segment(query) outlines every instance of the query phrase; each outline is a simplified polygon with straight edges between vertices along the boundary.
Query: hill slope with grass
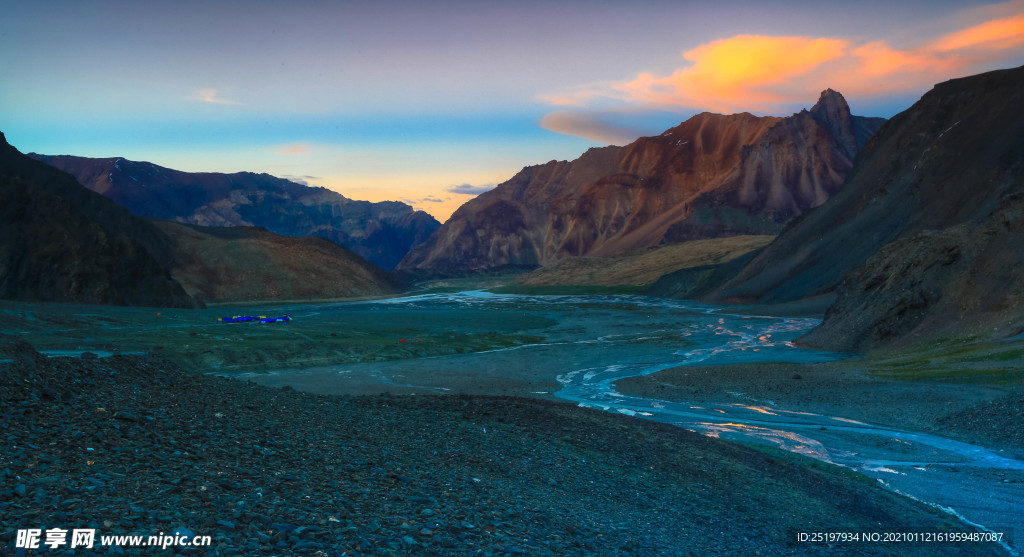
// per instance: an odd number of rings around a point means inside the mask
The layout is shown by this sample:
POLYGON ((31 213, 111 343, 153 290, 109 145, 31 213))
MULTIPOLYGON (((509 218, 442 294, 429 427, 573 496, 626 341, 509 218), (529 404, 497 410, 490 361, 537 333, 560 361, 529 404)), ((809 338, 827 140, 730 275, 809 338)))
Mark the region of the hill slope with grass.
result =
POLYGON ((567 258, 518 277, 514 285, 530 287, 557 286, 619 286, 640 287, 652 284, 664 275, 683 269, 726 262, 762 247, 772 240, 774 236, 736 236, 732 237, 698 240, 653 248, 635 253, 597 257, 577 257, 567 258))
POLYGON ((280 236, 260 228, 246 227, 203 227, 167 221, 153 221, 170 238, 177 263, 171 268, 172 276, 181 283, 190 295, 208 301, 294 300, 375 296, 398 293, 400 286, 391 276, 344 247, 322 238, 280 236))

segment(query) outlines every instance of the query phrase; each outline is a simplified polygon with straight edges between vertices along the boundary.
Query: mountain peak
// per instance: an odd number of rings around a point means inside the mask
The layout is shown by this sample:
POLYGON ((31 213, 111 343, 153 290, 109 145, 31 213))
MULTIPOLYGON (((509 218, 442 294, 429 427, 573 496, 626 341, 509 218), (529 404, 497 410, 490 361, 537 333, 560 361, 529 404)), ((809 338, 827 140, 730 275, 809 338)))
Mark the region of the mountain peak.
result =
POLYGON ((810 116, 820 124, 828 128, 851 157, 856 153, 859 143, 856 136, 854 122, 848 103, 840 93, 829 88, 822 92, 817 102, 810 111, 810 116))
POLYGON ((832 116, 843 114, 849 115, 850 111, 848 103, 841 93, 829 88, 821 92, 818 102, 812 108, 810 112, 815 113, 823 113, 831 117, 832 116))

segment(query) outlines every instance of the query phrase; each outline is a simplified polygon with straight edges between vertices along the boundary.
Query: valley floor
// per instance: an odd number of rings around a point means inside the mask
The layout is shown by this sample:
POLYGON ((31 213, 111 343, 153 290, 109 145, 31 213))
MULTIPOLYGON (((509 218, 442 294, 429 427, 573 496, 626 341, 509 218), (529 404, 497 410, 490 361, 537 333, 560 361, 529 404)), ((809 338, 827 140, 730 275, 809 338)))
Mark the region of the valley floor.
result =
MULTIPOLYGON (((865 476, 770 448, 751 449, 670 426, 553 401, 568 369, 613 369, 631 361, 647 362, 653 348, 670 354, 694 341, 674 320, 681 308, 657 302, 577 299, 560 308, 546 299, 516 298, 483 311, 474 297, 456 296, 439 308, 416 299, 368 304, 275 308, 271 312, 294 312, 295 325, 225 325, 215 320, 228 309, 184 311, 169 315, 143 309, 12 304, 0 311, 0 345, 0 416, 8 450, 0 455, 0 545, 11 548, 17 528, 96 527, 107 533, 153 534, 179 527, 214 537, 217 555, 288 554, 544 554, 667 555, 738 554, 1005 554, 1003 547, 905 544, 802 544, 794 540, 800 531, 946 531, 967 529, 964 523, 879 487, 865 476), (157 355, 45 359, 17 337, 49 349, 137 350, 157 355), (223 361, 258 362, 245 375, 261 385, 201 373, 236 374, 223 361), (309 355, 339 360, 326 367, 298 369, 309 355)), ((784 363, 678 367, 614 383, 619 392, 654 399, 785 408, 923 432, 980 444, 1019 459, 1024 455, 1024 369, 1019 342, 994 345, 954 345, 909 353, 827 363, 784 363)), ((1000 477, 986 479, 1014 493, 1024 481, 1020 470, 968 470, 1000 477)))
MULTIPOLYGON (((208 555, 405 555, 410 554, 599 555, 904 555, 1005 554, 994 544, 799 542, 797 533, 890 531, 953 532, 969 530, 954 518, 885 490, 855 474, 781 451, 761 451, 703 436, 675 427, 539 399, 471 396, 321 396, 187 372, 159 356, 116 356, 102 359, 44 358, 23 342, 5 346, 0 371, 0 410, 6 447, 0 458, 4 494, 0 502, 0 544, 15 555, 18 529, 96 528, 99 535, 176 532, 212 537, 208 555)), ((101 548, 112 554, 197 554, 181 547, 171 552, 137 547, 101 548)))

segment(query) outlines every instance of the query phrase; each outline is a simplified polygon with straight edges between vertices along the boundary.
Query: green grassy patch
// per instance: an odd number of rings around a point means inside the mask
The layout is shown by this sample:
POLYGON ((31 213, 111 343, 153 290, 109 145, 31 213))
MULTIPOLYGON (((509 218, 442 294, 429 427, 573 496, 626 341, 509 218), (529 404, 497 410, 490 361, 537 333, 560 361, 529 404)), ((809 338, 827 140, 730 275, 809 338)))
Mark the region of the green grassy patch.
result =
POLYGON ((294 368, 427 357, 492 350, 544 341, 539 331, 551 326, 556 321, 536 311, 479 311, 469 308, 431 310, 397 304, 315 304, 280 307, 224 307, 202 310, 169 310, 53 304, 21 304, 0 315, 0 332, 19 336, 41 350, 106 350, 160 352, 188 370, 200 372, 227 370, 294 368), (237 315, 279 315, 289 312, 293 317, 291 324, 223 323, 217 317, 237 315))
POLYGON ((417 331, 406 329, 378 330, 361 334, 320 335, 313 337, 289 335, 287 330, 262 333, 245 334, 236 338, 216 337, 212 338, 192 337, 180 345, 170 344, 161 351, 180 364, 196 370, 213 371, 274 369, 285 367, 311 367, 350 363, 377 362, 487 351, 540 342, 544 336, 487 332, 474 333, 440 332, 416 337, 417 331))
POLYGON ((924 380, 933 380, 1000 385, 1024 381, 1024 342, 1004 342, 1000 343, 959 341, 947 339, 927 345, 919 346, 908 352, 871 358, 868 368, 870 374, 881 377, 915 381, 924 380))

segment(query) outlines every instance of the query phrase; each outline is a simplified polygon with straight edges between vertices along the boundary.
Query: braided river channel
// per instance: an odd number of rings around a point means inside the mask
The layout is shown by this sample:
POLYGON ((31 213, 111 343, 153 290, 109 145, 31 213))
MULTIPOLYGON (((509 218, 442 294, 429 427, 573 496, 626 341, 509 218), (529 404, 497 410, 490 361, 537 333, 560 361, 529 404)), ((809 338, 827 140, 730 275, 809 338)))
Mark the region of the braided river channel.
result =
POLYGON ((840 415, 822 415, 779 406, 771 400, 755 400, 736 392, 736 403, 717 404, 677 402, 628 396, 617 391, 615 382, 623 378, 646 375, 673 367, 754 362, 808 363, 844 359, 852 355, 799 348, 792 341, 819 323, 816 319, 744 315, 731 308, 702 305, 686 301, 637 296, 526 296, 470 291, 318 306, 294 306, 295 317, 357 311, 386 320, 390 312, 419 315, 426 327, 433 316, 465 312, 467 329, 482 315, 534 314, 545 319, 546 327, 532 332, 544 340, 486 351, 383 362, 351 364, 304 370, 286 370, 250 377, 257 382, 281 385, 312 375, 337 378, 339 384, 362 375, 386 384, 436 393, 460 391, 439 378, 458 375, 460 381, 473 381, 473 374, 560 386, 531 393, 555 397, 584 406, 666 423, 727 440, 753 444, 766 444, 859 471, 894 491, 941 508, 982 529, 1006 534, 1005 547, 1013 554, 1018 554, 1024 529, 1024 483, 1005 481, 1004 476, 1024 474, 1024 462, 983 447, 928 434, 859 422, 840 415))

